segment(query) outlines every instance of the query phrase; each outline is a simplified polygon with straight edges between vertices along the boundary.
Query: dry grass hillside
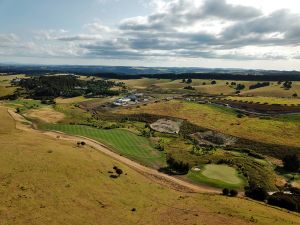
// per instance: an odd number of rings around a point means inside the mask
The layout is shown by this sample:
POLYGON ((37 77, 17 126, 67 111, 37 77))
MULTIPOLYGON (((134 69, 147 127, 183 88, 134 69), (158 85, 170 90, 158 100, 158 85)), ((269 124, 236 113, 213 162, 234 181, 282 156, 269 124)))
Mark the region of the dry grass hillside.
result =
POLYGON ((90 225, 137 224, 254 224, 268 224, 279 225, 300 223, 300 218, 297 214, 289 213, 254 202, 238 198, 228 198, 217 195, 183 193, 160 186, 140 174, 120 163, 87 146, 78 148, 75 143, 67 142, 45 136, 40 133, 29 130, 25 131, 15 130, 15 123, 9 115, 6 108, 0 106, 0 141, 1 145, 0 152, 0 225, 25 225, 54 224, 79 225, 86 224, 90 225), (127 174, 115 179, 110 178, 110 173, 115 165, 119 167, 127 174))

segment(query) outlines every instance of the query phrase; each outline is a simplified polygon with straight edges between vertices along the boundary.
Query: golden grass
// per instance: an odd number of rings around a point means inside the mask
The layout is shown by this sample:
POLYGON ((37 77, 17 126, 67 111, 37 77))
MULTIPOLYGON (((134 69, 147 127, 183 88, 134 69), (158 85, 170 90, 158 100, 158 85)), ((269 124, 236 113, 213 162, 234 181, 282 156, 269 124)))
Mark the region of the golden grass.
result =
POLYGON ((286 90, 280 87, 283 85, 277 85, 277 83, 273 83, 272 85, 265 87, 255 89, 251 90, 247 90, 247 89, 241 92, 241 95, 261 96, 272 97, 283 97, 287 98, 292 97, 292 95, 296 93, 300 96, 300 82, 293 82, 292 88, 290 90, 286 90))
POLYGON ((44 122, 49 123, 56 123, 64 119, 65 117, 65 115, 63 113, 56 111, 52 108, 48 107, 44 107, 42 108, 29 110, 26 114, 29 118, 38 119, 44 122))
POLYGON ((255 96, 251 97, 237 96, 230 96, 232 97, 228 97, 225 99, 234 100, 242 101, 246 101, 250 102, 251 101, 255 103, 257 102, 261 103, 276 104, 285 104, 289 105, 294 104, 300 104, 300 98, 285 98, 271 97, 255 96))
POLYGON ((293 121, 263 120, 256 117, 250 117, 238 118, 235 114, 211 105, 203 105, 190 102, 171 101, 167 103, 160 103, 150 104, 146 106, 142 106, 139 108, 128 108, 130 109, 120 108, 115 111, 118 113, 124 114, 147 113, 165 116, 171 116, 189 120, 191 122, 200 126, 218 131, 224 133, 236 136, 266 143, 287 145, 300 147, 300 140, 299 136, 300 130, 300 123, 293 121))
POLYGON ((82 96, 77 96, 79 97, 67 98, 60 98, 60 97, 55 99, 55 102, 59 104, 65 104, 78 103, 80 102, 92 100, 90 98, 86 98, 82 96))
POLYGON ((87 146, 77 149, 76 144, 53 139, 36 132, 30 131, 24 132, 15 129, 14 121, 9 117, 5 108, 0 107, 1 124, 0 129, 0 179, 0 224, 28 225, 37 224, 70 224, 74 225, 87 224, 91 225, 106 224, 129 224, 224 224, 253 224, 249 221, 255 220, 257 224, 272 224, 276 225, 295 224, 299 221, 299 217, 295 214, 276 209, 254 202, 237 198, 229 198, 217 195, 191 194, 180 193, 158 185, 147 179, 142 175, 87 146), (115 164, 126 172, 119 179, 111 179, 108 172, 115 164), (130 210, 136 208, 135 213, 130 210))
POLYGON ((11 81, 12 80, 16 78, 23 78, 26 76, 22 75, 0 75, 0 97, 13 94, 16 89, 16 87, 11 87, 10 83, 11 81))

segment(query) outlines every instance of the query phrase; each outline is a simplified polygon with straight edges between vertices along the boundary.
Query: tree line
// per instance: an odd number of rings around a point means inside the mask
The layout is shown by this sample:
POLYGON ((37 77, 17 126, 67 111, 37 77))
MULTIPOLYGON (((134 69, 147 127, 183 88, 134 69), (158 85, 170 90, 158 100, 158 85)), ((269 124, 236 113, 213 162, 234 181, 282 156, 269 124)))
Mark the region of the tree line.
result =
POLYGON ((124 87, 123 83, 111 81, 103 80, 97 80, 93 79, 87 81, 78 79, 78 77, 70 75, 63 76, 43 76, 33 77, 22 79, 17 83, 15 85, 21 88, 17 90, 16 94, 20 95, 24 94, 24 89, 26 96, 35 99, 52 99, 58 97, 74 97, 83 95, 88 97, 92 97, 101 95, 110 96, 119 94, 119 91, 111 90, 114 87, 124 87))

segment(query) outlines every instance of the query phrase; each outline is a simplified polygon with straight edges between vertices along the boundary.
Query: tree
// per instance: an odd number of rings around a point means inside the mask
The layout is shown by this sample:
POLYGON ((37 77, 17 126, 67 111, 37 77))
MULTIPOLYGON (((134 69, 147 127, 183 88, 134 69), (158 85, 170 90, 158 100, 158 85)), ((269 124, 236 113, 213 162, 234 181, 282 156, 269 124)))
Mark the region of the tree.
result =
POLYGON ((260 186, 255 184, 256 183, 251 182, 248 187, 245 187, 245 194, 246 196, 259 201, 264 201, 268 197, 268 193, 267 192, 264 188, 260 186))
POLYGON ((295 154, 291 155, 288 155, 284 157, 283 162, 284 168, 289 171, 294 172, 298 172, 300 167, 300 159, 299 155, 295 154))
POLYGON ((192 79, 190 78, 188 78, 186 82, 187 83, 189 84, 192 83, 192 79))
POLYGON ((299 94, 295 93, 294 92, 293 97, 298 97, 298 95, 299 94))
POLYGON ((236 86, 236 90, 239 91, 245 89, 245 85, 243 84, 239 84, 236 86))
POLYGON ((116 168, 115 170, 119 177, 121 174, 123 174, 123 172, 120 168, 116 168))
POLYGON ((283 83, 283 87, 287 90, 290 90, 288 89, 292 88, 292 81, 286 81, 283 83))
POLYGON ((214 85, 217 83, 214 79, 212 82, 211 80, 211 84, 214 85))
POLYGON ((294 195, 286 194, 279 192, 276 193, 268 197, 268 204, 284 208, 289 210, 296 211, 300 212, 300 196, 298 195, 294 195))

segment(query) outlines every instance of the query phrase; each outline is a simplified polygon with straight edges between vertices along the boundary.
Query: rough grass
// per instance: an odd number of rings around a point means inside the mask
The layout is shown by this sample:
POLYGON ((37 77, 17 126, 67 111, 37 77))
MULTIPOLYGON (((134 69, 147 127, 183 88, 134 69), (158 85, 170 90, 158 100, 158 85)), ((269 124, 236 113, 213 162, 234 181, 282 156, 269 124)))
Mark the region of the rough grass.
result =
POLYGON ((53 139, 37 133, 19 131, 15 129, 15 123, 8 115, 5 108, 0 108, 0 141, 1 145, 0 156, 0 224, 28 225, 37 224, 70 224, 75 225, 88 224, 92 225, 105 224, 116 225, 121 223, 125 225, 138 224, 156 225, 181 224, 254 224, 250 221, 256 220, 256 224, 272 224, 276 225, 295 224, 299 223, 299 216, 266 206, 266 205, 238 198, 229 198, 217 195, 190 194, 182 193, 157 185, 131 169, 88 147, 76 148, 76 144, 53 139), (108 172, 115 165, 119 167, 128 175, 123 175, 117 179, 110 179, 108 172), (135 213, 130 210, 136 208, 135 213))
POLYGON ((117 109, 115 113, 126 114, 133 114, 144 113, 176 117, 189 120, 190 122, 203 127, 218 131, 223 133, 264 143, 284 145, 299 147, 300 143, 299 135, 300 131, 300 121, 294 120, 279 120, 273 119, 265 120, 255 117, 248 117, 238 118, 235 112, 224 107, 216 107, 212 105, 206 105, 189 102, 174 101, 169 102, 150 104, 146 106, 142 106, 139 108, 128 108, 130 109, 121 108, 117 109))
POLYGON ((11 107, 18 108, 19 108, 20 111, 23 112, 27 111, 31 109, 37 109, 43 106, 39 100, 27 99, 19 99, 15 100, 5 101, 5 103, 11 107))
POLYGON ((12 76, 4 75, 0 75, 0 97, 1 97, 13 94, 16 89, 16 87, 11 87, 10 83, 12 79, 17 78, 22 78, 25 76, 21 75, 10 75, 12 76))
POLYGON ((245 182, 241 175, 239 175, 237 171, 233 168, 226 165, 219 165, 210 164, 203 166, 200 171, 197 171, 191 170, 187 176, 190 179, 195 182, 203 183, 212 186, 220 188, 236 188, 238 189, 242 188, 245 183, 245 182))
POLYGON ((147 138, 139 136, 127 130, 123 129, 111 129, 107 130, 94 128, 86 126, 76 125, 50 124, 44 125, 44 129, 48 129, 60 131, 71 134, 88 137, 89 138, 100 141, 111 147, 116 151, 121 154, 133 159, 144 164, 153 166, 157 167, 164 166, 165 162, 164 154, 153 148, 151 144, 147 138))
POLYGON ((77 96, 79 97, 67 98, 56 98, 55 101, 57 104, 66 104, 77 103, 91 100, 90 98, 86 98, 82 96, 77 96))
POLYGON ((64 114, 54 110, 53 108, 49 107, 45 107, 38 109, 34 109, 30 110, 26 113, 26 117, 27 117, 40 120, 47 123, 56 123, 62 120, 65 116, 64 114))
POLYGON ((241 95, 263 96, 268 97, 285 97, 287 98, 292 97, 293 94, 296 93, 300 96, 300 82, 293 82, 292 88, 290 90, 286 90, 279 85, 275 82, 272 85, 265 87, 255 89, 251 90, 247 90, 247 89, 241 92, 241 95))
POLYGON ((285 105, 283 104, 289 105, 296 104, 300 104, 300 98, 286 98, 270 97, 256 96, 250 97, 233 96, 225 98, 231 100, 245 101, 257 103, 258 102, 264 104, 262 103, 275 104, 280 104, 285 105))

